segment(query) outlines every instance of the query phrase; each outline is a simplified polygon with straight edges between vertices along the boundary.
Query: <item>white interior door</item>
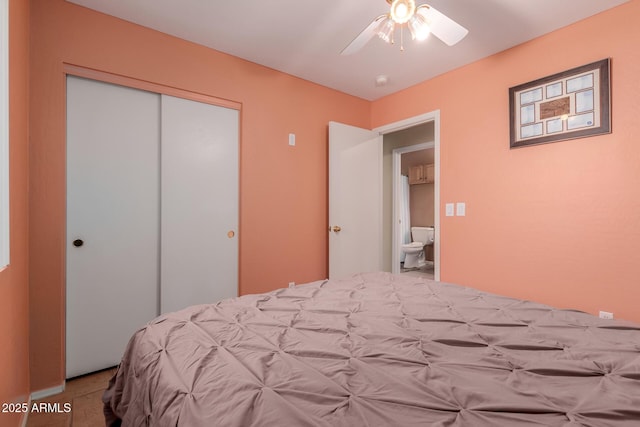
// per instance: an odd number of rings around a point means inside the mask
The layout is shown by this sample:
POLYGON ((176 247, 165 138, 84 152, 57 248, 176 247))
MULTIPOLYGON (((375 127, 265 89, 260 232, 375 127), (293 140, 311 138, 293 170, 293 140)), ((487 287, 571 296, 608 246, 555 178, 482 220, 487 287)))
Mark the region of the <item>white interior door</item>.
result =
POLYGON ((360 272, 371 271, 380 271, 382 267, 382 136, 376 132, 330 121, 329 127, 329 278, 337 278, 360 272))
POLYGON ((156 94, 95 81, 69 76, 67 80, 67 207, 66 282, 66 378, 118 365, 129 338, 136 329, 156 316, 158 311, 159 213, 159 119, 160 97, 156 94))
POLYGON ((238 290, 238 148, 239 115, 237 110, 162 95, 161 168, 162 195, 161 236, 161 313, 175 311, 191 305, 217 302, 223 299, 237 296, 238 290))

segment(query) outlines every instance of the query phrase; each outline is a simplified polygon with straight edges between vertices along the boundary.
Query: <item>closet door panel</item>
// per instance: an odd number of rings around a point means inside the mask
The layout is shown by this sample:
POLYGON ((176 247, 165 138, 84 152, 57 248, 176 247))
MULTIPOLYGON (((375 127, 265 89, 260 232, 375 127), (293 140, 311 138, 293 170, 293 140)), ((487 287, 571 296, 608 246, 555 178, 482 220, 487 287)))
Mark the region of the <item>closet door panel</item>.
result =
POLYGON ((117 365, 133 332, 158 314, 159 250, 159 164, 160 97, 156 94, 105 83, 69 76, 67 80, 67 231, 66 254, 66 378, 117 365))
POLYGON ((196 304, 212 303, 222 299, 237 296, 238 266, 238 136, 239 121, 238 111, 208 104, 162 95, 161 122, 161 313, 174 311, 196 304))

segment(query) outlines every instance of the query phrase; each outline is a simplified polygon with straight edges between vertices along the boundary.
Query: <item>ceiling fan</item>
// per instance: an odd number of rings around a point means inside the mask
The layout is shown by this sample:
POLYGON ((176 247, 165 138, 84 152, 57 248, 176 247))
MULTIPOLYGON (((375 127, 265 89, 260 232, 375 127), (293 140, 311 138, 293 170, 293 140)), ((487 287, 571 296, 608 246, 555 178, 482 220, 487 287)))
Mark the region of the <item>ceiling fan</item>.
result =
POLYGON ((386 0, 390 5, 390 12, 377 17, 342 51, 340 55, 349 55, 361 49, 375 34, 388 43, 394 44, 394 33, 396 28, 400 28, 401 50, 404 50, 403 43, 403 31, 405 26, 409 28, 412 38, 418 40, 425 40, 431 32, 449 46, 453 46, 467 35, 468 30, 431 6, 426 4, 416 6, 415 0, 386 0))

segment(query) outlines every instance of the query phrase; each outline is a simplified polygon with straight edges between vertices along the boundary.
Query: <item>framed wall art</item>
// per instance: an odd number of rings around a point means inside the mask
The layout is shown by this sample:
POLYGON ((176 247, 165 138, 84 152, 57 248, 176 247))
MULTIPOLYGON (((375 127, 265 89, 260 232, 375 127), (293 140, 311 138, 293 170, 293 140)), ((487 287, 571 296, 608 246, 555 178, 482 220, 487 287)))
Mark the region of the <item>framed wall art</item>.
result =
POLYGON ((610 97, 610 61, 609 58, 513 87, 509 89, 510 121, 510 147, 514 148, 531 145, 592 136, 611 132, 610 97))

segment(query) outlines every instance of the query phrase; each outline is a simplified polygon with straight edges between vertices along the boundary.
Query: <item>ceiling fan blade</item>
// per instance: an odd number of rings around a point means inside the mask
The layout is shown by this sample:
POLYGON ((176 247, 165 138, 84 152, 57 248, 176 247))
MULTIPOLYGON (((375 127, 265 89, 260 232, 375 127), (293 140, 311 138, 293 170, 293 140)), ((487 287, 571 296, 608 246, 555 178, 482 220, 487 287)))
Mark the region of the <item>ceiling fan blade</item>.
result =
POLYGON ((354 53, 364 47, 376 33, 376 30, 380 23, 388 16, 385 14, 376 18, 339 54, 344 55, 349 55, 354 53))
POLYGON ((416 13, 420 13, 425 19, 429 25, 431 33, 440 39, 449 46, 453 46, 463 39, 469 32, 466 28, 457 23, 431 6, 427 5, 422 5, 417 8, 416 13))

